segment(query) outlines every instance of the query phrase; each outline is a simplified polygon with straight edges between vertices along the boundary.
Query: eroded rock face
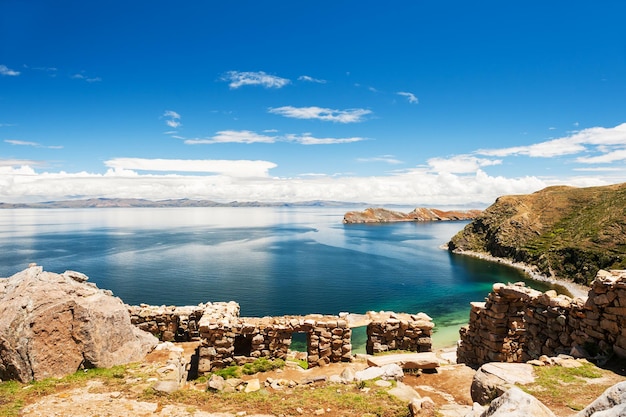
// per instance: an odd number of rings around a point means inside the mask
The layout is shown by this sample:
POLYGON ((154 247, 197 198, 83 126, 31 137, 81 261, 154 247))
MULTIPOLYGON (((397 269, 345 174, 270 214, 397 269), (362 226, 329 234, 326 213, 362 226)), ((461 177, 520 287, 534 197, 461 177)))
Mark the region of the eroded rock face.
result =
POLYGON ((86 283, 87 277, 72 271, 62 274, 44 272, 42 267, 33 266, 6 279, 0 279, 0 380, 14 379, 24 382, 51 377, 59 377, 74 372, 82 367, 107 367, 141 360, 157 343, 157 338, 132 326, 127 308, 119 298, 112 296, 110 292, 98 289, 95 285, 86 283))

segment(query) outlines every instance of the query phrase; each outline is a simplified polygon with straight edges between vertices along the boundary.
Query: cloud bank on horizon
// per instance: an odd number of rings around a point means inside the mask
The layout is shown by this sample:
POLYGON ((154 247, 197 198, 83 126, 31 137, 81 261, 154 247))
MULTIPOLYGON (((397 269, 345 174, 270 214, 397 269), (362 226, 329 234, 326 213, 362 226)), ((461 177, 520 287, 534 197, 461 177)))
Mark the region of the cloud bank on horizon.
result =
POLYGON ((329 200, 381 204, 486 206, 501 195, 533 192, 550 185, 595 186, 626 181, 626 30, 617 23, 626 5, 542 5, 522 11, 499 3, 471 7, 460 1, 452 8, 436 4, 408 4, 403 8, 381 8, 377 2, 360 2, 358 8, 323 1, 319 13, 297 4, 289 11, 274 5, 251 5, 235 14, 235 5, 185 5, 175 10, 140 1, 123 15, 109 14, 110 19, 83 24, 76 17, 93 15, 93 5, 80 4, 70 17, 38 0, 29 6, 14 2, 0 4, 0 15, 21 17, 5 22, 7 32, 16 34, 15 43, 1 47, 0 78, 0 202, 24 202, 94 197, 163 199, 184 198, 223 201, 290 201, 329 200), (30 21, 26 9, 53 14, 51 22, 30 21), (52 20, 74 29, 81 37, 52 30, 52 20), (327 29, 312 37, 308 28, 312 22, 327 29), (93 36, 105 32, 113 21, 119 30, 109 36, 93 36), (172 60, 165 65, 160 50, 168 49, 172 60), (586 27, 574 27, 568 23, 584 17, 586 27), (24 33, 48 33, 42 42, 24 33), (162 27, 163 16, 171 17, 171 27, 162 27), (361 23, 375 18, 374 26, 361 23), (419 26, 412 22, 427 16, 419 26))

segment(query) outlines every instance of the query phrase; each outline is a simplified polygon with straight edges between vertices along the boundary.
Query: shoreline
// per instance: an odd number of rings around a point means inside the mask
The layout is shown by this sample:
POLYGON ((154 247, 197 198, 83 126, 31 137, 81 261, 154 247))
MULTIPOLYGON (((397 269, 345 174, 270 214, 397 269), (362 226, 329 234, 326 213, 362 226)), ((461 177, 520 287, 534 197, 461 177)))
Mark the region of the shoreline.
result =
MULTIPOLYGON (((584 286, 567 280, 556 278, 546 276, 537 272, 535 267, 522 262, 515 262, 509 259, 496 257, 486 253, 477 252, 457 249, 451 252, 460 255, 470 256, 476 258, 493 262, 507 265, 523 271, 533 280, 540 282, 548 283, 564 289, 571 294, 564 294, 574 298, 586 298, 590 288, 584 286)), ((448 250, 447 244, 443 244, 440 249, 448 250)))

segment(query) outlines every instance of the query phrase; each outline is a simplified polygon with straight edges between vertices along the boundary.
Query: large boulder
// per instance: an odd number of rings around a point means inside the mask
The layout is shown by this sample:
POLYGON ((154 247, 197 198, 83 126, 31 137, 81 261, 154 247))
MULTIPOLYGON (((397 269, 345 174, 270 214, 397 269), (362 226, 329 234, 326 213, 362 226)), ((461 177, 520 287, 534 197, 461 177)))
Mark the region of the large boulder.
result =
POLYGON ((46 272, 38 266, 32 264, 29 268, 6 279, 0 279, 0 380, 15 379, 24 382, 51 377, 60 377, 74 372, 81 368, 108 367, 140 360, 158 343, 157 338, 132 326, 127 308, 120 299, 90 283, 86 283, 87 277, 83 274, 71 271, 61 274, 46 272))
POLYGON ((604 391, 604 393, 588 406, 578 413, 575 417, 602 417, 621 416, 626 415, 626 380, 613 386, 604 391))
POLYGON ((522 385, 534 382, 535 378, 532 365, 521 363, 502 363, 495 362, 482 365, 475 374, 472 381, 471 390, 471 396, 473 401, 483 405, 488 404, 493 400, 501 395, 510 388, 515 385, 522 385))
MULTIPOLYGON (((506 391, 503 395, 491 402, 490 407, 479 416, 482 417, 526 417, 530 416, 535 417, 555 417, 554 413, 550 410, 541 402, 531 395, 526 393, 517 387, 513 387, 506 391)), ((469 414, 470 417, 475 414, 469 414)))

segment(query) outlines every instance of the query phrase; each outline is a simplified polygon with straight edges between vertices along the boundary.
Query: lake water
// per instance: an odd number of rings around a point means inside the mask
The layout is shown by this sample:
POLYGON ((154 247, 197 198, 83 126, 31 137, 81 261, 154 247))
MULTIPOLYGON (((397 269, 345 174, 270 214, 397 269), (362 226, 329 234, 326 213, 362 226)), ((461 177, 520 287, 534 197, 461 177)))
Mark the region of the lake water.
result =
MULTIPOLYGON (((403 223, 368 225, 342 225, 344 208, 189 208, 133 209, 111 208, 100 209, 0 210, 0 277, 9 277, 34 261, 46 270, 60 273, 69 269, 86 273, 99 288, 109 289, 128 304, 187 305, 210 301, 238 301, 242 316, 255 316, 316 313, 331 314, 385 310, 413 313, 422 311, 433 317, 436 327, 435 346, 451 345, 458 337, 458 328, 469 320, 469 301, 482 301, 494 282, 516 282, 525 278, 521 272, 504 265, 451 254, 439 248, 467 222, 403 223)), ((355 344, 362 345, 365 335, 363 331, 355 333, 355 344)), ((530 283, 534 288, 545 289, 540 283, 530 283)))

